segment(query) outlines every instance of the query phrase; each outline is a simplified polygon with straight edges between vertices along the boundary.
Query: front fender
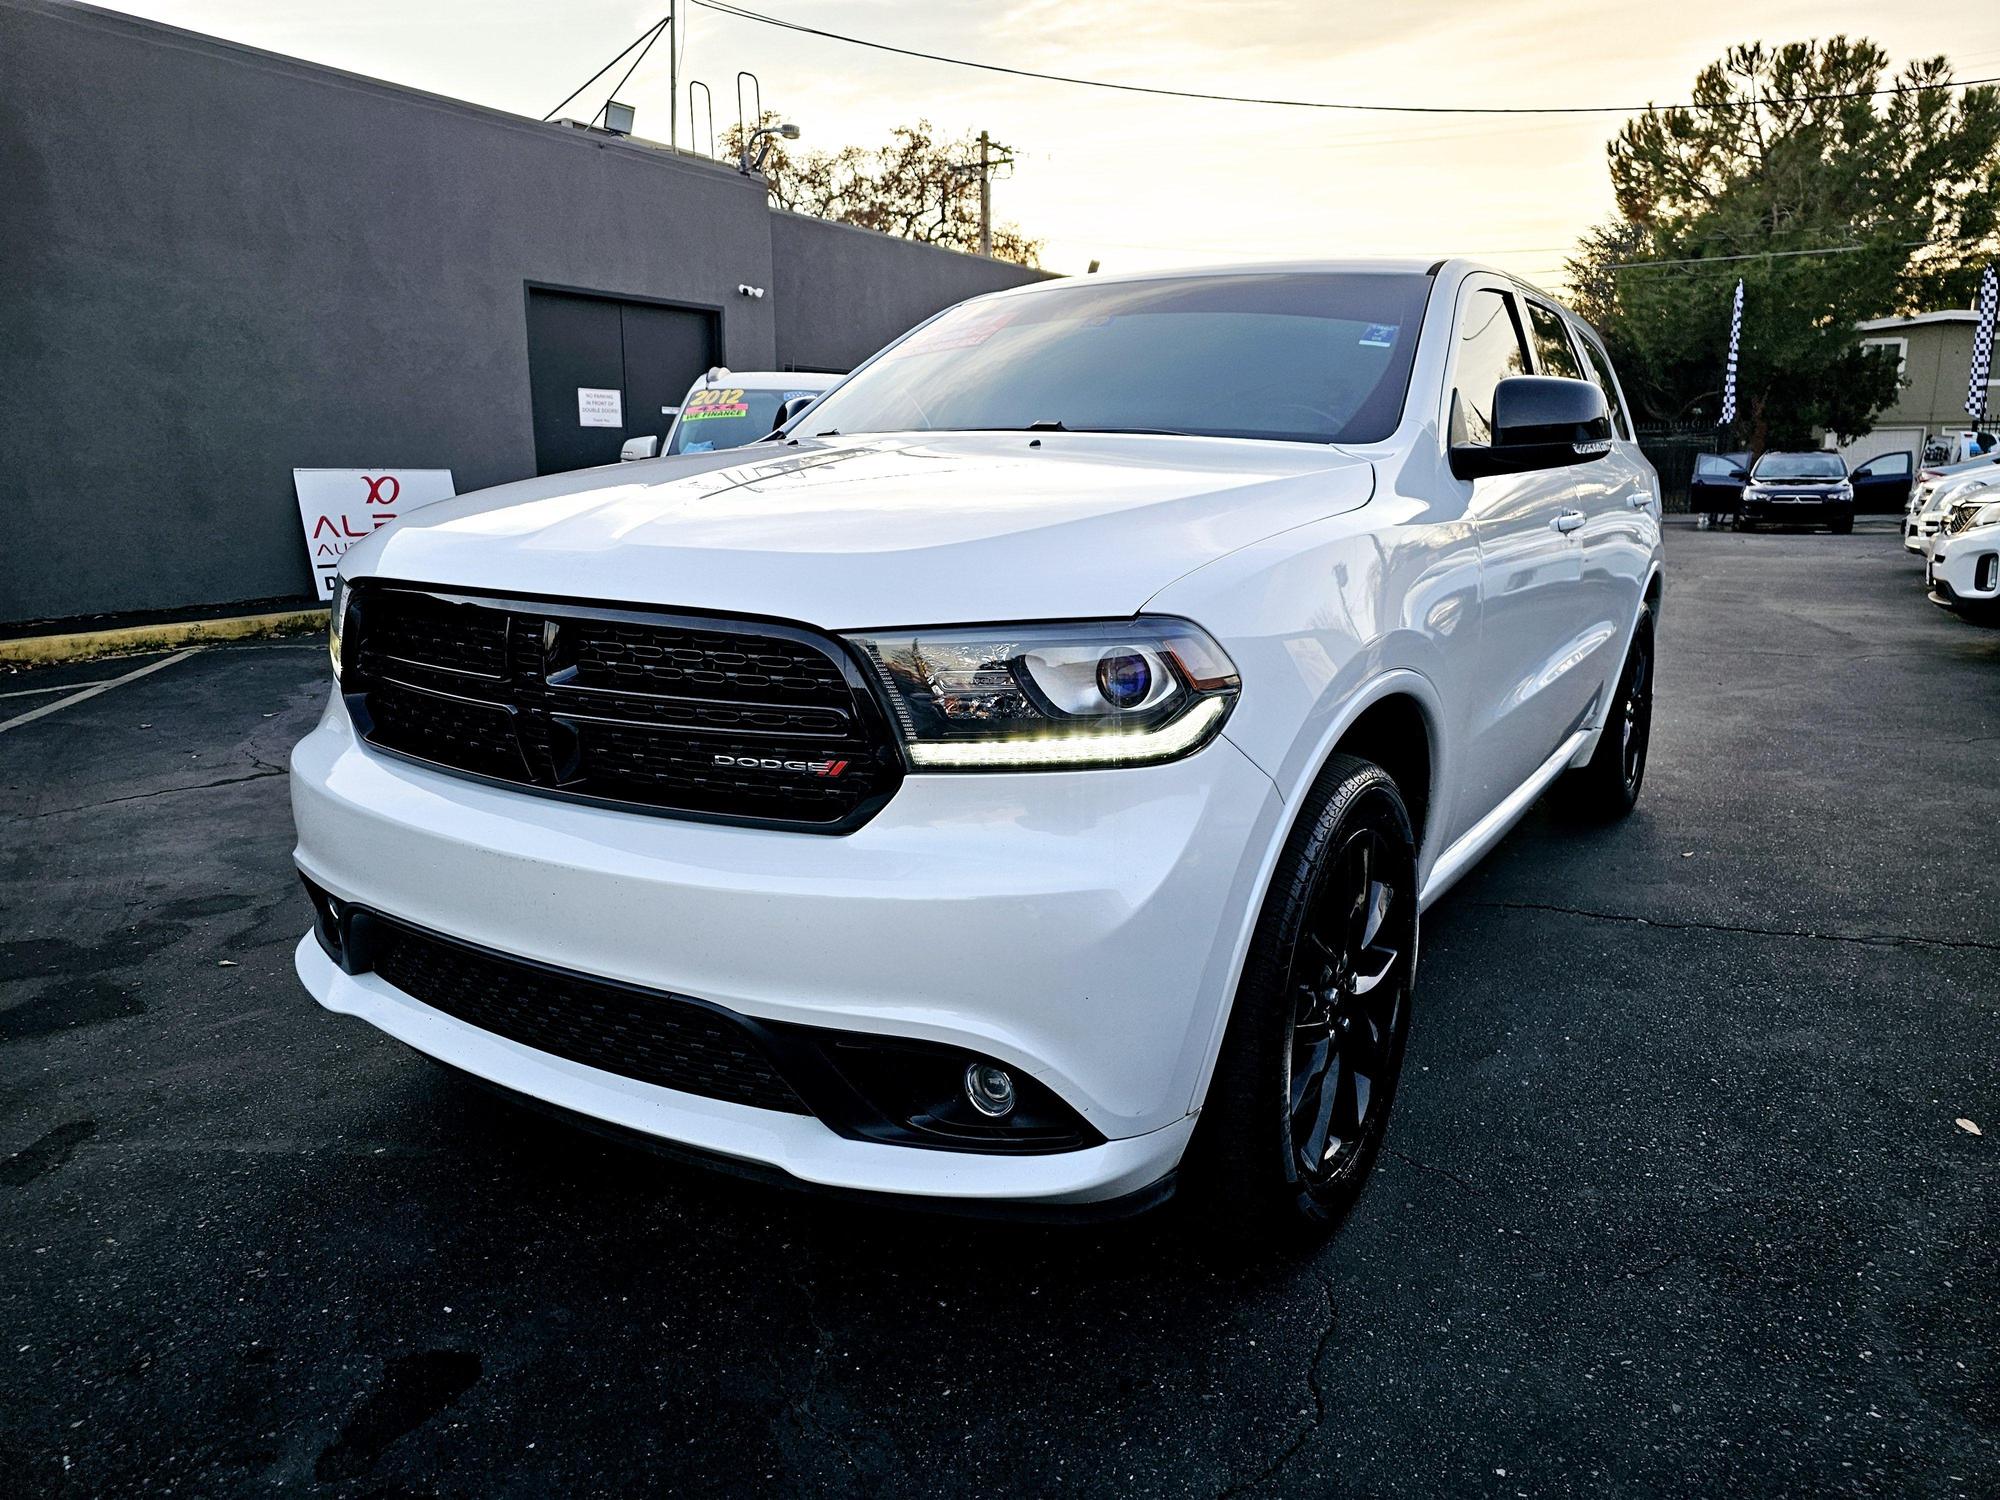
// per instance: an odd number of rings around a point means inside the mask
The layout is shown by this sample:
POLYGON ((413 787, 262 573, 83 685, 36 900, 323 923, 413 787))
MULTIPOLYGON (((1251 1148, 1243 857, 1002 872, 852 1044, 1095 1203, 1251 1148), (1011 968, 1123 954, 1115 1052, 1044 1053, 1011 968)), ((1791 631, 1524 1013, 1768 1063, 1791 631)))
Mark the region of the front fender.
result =
POLYGON ((1471 529, 1459 520, 1425 523, 1416 505, 1381 496, 1358 515, 1336 517, 1266 539, 1179 580, 1148 601, 1148 610, 1188 617, 1211 631, 1235 660, 1243 679, 1242 697, 1224 733, 1274 780, 1288 806, 1295 806, 1345 732, 1370 705, 1400 691, 1423 710, 1431 744, 1431 792, 1422 843, 1429 852, 1455 838, 1466 810, 1457 804, 1455 752, 1466 739, 1462 705, 1469 701, 1480 616, 1478 552, 1471 529))

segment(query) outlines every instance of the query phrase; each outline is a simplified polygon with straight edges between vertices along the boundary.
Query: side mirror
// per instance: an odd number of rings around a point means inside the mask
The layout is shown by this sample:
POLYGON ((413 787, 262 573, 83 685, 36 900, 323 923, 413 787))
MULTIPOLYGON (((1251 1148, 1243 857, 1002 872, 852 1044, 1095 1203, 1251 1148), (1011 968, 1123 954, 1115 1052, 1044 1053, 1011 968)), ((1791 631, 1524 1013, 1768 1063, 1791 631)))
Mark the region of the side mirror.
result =
POLYGON ((627 439, 620 448, 620 461, 637 461, 650 459, 659 456, 661 441, 658 435, 647 435, 627 439))
POLYGON ((1492 444, 1456 444, 1449 450, 1452 473, 1462 479, 1531 471, 1584 463, 1603 457, 1610 449, 1613 433, 1604 394, 1592 381, 1553 377, 1519 376, 1500 380, 1493 395, 1492 444))
POLYGON ((774 425, 774 431, 782 430, 812 405, 818 399, 816 395, 798 395, 789 398, 782 403, 777 413, 774 425))

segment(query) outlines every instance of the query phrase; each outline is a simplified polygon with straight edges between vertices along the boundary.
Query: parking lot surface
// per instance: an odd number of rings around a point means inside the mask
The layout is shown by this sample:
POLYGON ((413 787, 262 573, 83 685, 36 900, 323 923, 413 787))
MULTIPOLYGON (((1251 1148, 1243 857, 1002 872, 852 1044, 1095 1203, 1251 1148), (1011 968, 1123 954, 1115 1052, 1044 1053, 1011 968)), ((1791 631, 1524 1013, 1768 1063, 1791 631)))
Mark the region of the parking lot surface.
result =
POLYGON ((0 1487, 11 1493, 228 1493, 285 1486, 367 1495, 662 1491, 1461 1495, 2000 1492, 2000 1289, 1995 1151, 2000 1145, 2000 631, 1963 624, 1924 601, 1915 564, 1882 522, 1845 537, 1671 531, 1652 764, 1638 813, 1614 829, 1574 829, 1540 809, 1426 919, 1415 1034, 1386 1158, 1346 1231, 1313 1255, 1197 1255, 1175 1217, 1062 1231, 883 1214, 676 1167, 492 1098, 304 996, 289 965, 308 912, 291 869, 284 759, 327 696, 324 649, 300 642, 206 650, 11 729, 5 721, 165 657, 0 676, 0 905, 0 1487))

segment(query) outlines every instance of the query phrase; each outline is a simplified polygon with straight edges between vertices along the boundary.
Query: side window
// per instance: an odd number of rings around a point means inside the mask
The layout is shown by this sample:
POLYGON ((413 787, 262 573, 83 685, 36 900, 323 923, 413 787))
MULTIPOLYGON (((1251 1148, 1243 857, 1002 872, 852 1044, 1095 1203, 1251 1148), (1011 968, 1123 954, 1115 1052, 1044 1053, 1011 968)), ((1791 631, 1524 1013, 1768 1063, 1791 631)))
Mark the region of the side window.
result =
POLYGON ((1527 353, 1510 297, 1498 290, 1482 289, 1469 295, 1459 323, 1450 439, 1452 443, 1490 444, 1492 440, 1492 408, 1494 391, 1500 379, 1531 373, 1527 353))
POLYGON ((1612 417, 1614 428, 1621 437, 1629 441, 1633 435, 1631 425, 1620 399, 1611 364, 1601 344, 1589 333, 1578 330, 1580 343, 1588 366, 1588 375, 1602 390, 1612 417))
POLYGON ((1905 451, 1878 456, 1855 470, 1852 478, 1899 478, 1908 477, 1911 471, 1911 455, 1905 451))
POLYGON ((1572 379, 1588 379, 1571 343, 1563 319, 1552 310, 1541 304, 1531 301, 1526 304, 1537 359, 1543 374, 1572 379))

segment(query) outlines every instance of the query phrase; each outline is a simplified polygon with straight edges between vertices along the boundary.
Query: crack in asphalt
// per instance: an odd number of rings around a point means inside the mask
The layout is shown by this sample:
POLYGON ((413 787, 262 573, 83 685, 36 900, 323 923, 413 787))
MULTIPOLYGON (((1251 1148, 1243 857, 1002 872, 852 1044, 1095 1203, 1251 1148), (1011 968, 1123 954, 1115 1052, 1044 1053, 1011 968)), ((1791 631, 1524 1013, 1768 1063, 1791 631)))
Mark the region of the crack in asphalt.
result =
POLYGON ((799 1417, 802 1427, 828 1444, 838 1453, 850 1474, 858 1480, 861 1476, 860 1466, 848 1440, 825 1421, 817 1409, 818 1394, 831 1335, 819 1316, 816 1286, 809 1274, 797 1274, 793 1279, 804 1303, 806 1319, 814 1334, 814 1347, 804 1391, 789 1404, 799 1417))
POLYGON ((261 768, 246 774, 183 786, 168 787, 104 799, 95 802, 33 813, 17 820, 24 822, 81 812, 136 801, 146 800, 187 792, 196 792, 240 784, 287 774, 283 767, 270 767, 267 763, 255 762, 261 768))
POLYGON ((1458 1175, 1413 1157, 1393 1147, 1384 1144, 1381 1148, 1382 1152, 1417 1170, 1444 1178, 1472 1196, 1489 1199, 1491 1195, 1458 1175))
POLYGON ((1312 1415, 1283 1450, 1260 1472, 1218 1492, 1216 1500, 1226 1500, 1245 1493, 1271 1480, 1294 1459, 1323 1424, 1326 1416, 1326 1405, 1319 1372, 1339 1325, 1338 1312, 1331 1281, 1321 1276, 1320 1287, 1326 1311, 1326 1321, 1320 1332, 1305 1370, 1307 1387, 1313 1403, 1312 1415))
POLYGON ((2000 942, 1966 939, 1957 940, 1911 935, 1832 933, 1801 929, 1778 929, 1720 923, 1637 916, 1571 907, 1557 904, 1516 901, 1473 901, 1463 904, 1490 909, 1536 911, 1575 916, 1592 920, 1648 926, 1669 930, 1714 932, 1741 935, 1851 943, 1874 946, 1923 946, 1959 950, 2000 952, 2000 942))

